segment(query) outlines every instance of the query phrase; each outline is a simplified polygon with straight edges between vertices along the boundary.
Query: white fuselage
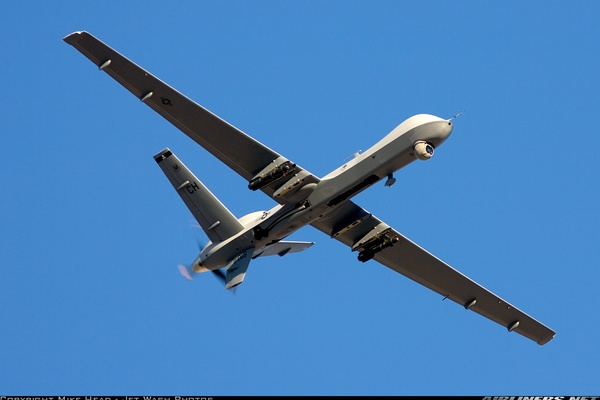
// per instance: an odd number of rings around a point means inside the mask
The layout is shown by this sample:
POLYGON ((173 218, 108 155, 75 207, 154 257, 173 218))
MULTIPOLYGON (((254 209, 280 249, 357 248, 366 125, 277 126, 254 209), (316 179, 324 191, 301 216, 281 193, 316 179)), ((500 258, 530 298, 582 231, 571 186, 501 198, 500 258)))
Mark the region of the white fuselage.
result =
POLYGON ((378 181, 387 177, 417 159, 415 152, 415 142, 425 142, 435 148, 445 141, 452 131, 452 122, 432 115, 421 114, 408 118, 373 146, 322 178, 318 184, 312 184, 302 200, 292 205, 278 205, 268 211, 251 214, 243 219, 244 230, 228 240, 217 243, 208 243, 194 263, 195 269, 201 270, 221 268, 242 251, 251 248, 257 249, 280 240, 306 225, 326 215, 344 202, 378 181), (263 237, 257 237, 256 229, 266 232, 263 237))

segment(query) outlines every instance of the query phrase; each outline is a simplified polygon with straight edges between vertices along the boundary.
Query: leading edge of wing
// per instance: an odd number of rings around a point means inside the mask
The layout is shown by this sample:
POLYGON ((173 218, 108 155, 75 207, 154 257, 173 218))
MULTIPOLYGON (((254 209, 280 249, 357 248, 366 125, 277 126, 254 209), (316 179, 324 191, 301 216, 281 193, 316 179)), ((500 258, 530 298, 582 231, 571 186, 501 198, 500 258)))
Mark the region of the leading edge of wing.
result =
MULTIPOLYGON (((178 128, 245 179, 249 181, 271 163, 284 158, 277 153, 193 101, 140 67, 87 32, 79 31, 66 36, 63 40, 75 48, 139 99, 178 128)), ((272 187, 266 187, 262 190, 271 197, 274 191, 272 187)), ((297 165, 294 172, 303 171, 297 165)), ((286 201, 282 198, 277 198, 281 203, 286 201)))
MULTIPOLYGON (((374 260, 411 279, 470 310, 475 312, 489 319, 542 345, 548 342, 555 336, 555 332, 472 280, 393 229, 391 229, 389 236, 397 235, 400 241, 374 255, 374 260)), ((350 247, 382 222, 377 218, 349 200, 330 215, 321 220, 315 221, 311 225, 350 247)))

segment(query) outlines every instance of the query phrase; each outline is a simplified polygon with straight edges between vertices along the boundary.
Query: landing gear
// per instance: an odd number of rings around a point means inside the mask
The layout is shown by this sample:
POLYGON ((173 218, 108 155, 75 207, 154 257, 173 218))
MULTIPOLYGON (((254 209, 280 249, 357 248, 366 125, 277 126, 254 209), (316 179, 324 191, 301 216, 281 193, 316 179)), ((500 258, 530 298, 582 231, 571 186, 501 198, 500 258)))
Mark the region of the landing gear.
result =
POLYGON ((387 187, 391 187, 396 181, 396 180, 393 176, 393 174, 389 174, 388 177, 387 181, 385 182, 385 186, 387 187))

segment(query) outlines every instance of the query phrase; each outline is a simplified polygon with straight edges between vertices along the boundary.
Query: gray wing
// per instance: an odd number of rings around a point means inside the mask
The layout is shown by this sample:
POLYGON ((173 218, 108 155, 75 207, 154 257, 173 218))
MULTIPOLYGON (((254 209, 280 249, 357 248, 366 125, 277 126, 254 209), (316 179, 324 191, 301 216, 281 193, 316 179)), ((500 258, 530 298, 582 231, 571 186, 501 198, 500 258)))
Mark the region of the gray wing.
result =
POLYGON ((425 250, 354 203, 349 200, 331 214, 310 224, 314 227, 347 245, 356 249, 357 242, 366 235, 382 227, 389 229, 387 234, 391 237, 398 236, 399 242, 375 254, 374 259, 393 270, 398 272, 449 299, 485 317, 542 345, 554 338, 555 332, 467 277, 425 250))
MULTIPOLYGON (((87 32, 75 32, 62 39, 67 43, 73 46, 100 68, 128 90, 139 99, 178 128, 245 179, 250 181, 289 161, 277 153, 212 113, 149 73, 87 32)), ((279 180, 258 188, 284 205, 292 191, 276 192, 286 180, 279 180)), ((285 171, 305 183, 319 182, 318 178, 293 163, 293 170, 285 171)))

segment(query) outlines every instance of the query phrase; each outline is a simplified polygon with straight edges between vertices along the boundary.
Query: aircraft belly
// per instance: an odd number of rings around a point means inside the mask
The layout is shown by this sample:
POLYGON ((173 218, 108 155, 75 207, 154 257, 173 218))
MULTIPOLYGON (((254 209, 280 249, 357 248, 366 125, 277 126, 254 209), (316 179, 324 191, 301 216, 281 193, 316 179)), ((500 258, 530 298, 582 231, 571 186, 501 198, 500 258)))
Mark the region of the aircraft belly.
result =
POLYGON ((412 144, 408 137, 398 137, 397 139, 374 151, 365 153, 340 168, 337 173, 324 178, 318 183, 315 190, 308 199, 313 204, 318 204, 325 202, 328 206, 333 207, 349 199, 380 180, 412 162, 416 159, 412 153, 412 144))

